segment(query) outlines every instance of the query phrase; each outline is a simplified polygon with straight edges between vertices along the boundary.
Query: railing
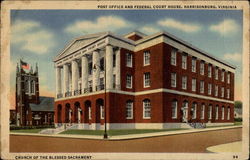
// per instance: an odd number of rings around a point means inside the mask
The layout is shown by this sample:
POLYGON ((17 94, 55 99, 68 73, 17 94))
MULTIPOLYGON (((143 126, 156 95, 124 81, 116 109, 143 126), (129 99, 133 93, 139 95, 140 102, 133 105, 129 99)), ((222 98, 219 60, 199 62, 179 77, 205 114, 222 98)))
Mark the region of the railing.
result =
POLYGON ((104 90, 105 86, 104 88, 104 84, 96 86, 96 91, 104 90))
POLYGON ((69 91, 65 93, 65 97, 69 97, 72 96, 72 92, 69 92, 69 91))
POLYGON ((81 89, 79 90, 75 90, 74 93, 75 97, 77 95, 81 95, 81 89))
POLYGON ((84 93, 91 93, 92 91, 92 87, 88 87, 90 88, 84 88, 84 93))
POLYGON ((57 94, 57 98, 62 98, 63 96, 63 94, 61 93, 59 94, 57 94))

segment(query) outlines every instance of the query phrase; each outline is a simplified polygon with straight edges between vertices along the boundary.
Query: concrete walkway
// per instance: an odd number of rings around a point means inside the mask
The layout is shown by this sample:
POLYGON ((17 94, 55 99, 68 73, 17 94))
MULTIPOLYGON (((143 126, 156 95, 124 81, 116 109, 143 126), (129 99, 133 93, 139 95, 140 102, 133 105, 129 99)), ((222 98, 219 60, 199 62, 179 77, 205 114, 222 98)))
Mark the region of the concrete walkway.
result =
POLYGON ((241 152, 242 150, 242 141, 238 141, 236 142, 235 142, 224 144, 213 146, 209 147, 206 149, 208 152, 212 152, 216 153, 221 152, 241 152))
MULTIPOLYGON (((238 126, 234 126, 216 127, 211 128, 195 129, 180 130, 172 131, 167 131, 150 133, 136 134, 121 135, 113 136, 109 136, 107 140, 122 140, 135 139, 151 137, 163 136, 172 135, 183 134, 199 132, 203 132, 217 130, 229 129, 236 128, 241 128, 242 126, 240 125, 238 126)), ((73 138, 90 139, 99 139, 99 140, 103 139, 103 136, 95 135, 85 135, 67 134, 48 134, 30 133, 18 133, 10 132, 11 135, 23 135, 36 136, 55 137, 73 138)))

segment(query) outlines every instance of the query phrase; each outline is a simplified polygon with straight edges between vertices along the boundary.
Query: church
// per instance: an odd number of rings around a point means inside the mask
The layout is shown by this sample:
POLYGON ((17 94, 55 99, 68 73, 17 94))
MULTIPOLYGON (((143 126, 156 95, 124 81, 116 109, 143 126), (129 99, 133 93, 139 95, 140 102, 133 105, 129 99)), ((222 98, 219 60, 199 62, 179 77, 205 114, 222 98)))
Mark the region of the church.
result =
POLYGON ((20 61, 20 67, 18 63, 17 65, 16 72, 16 107, 15 112, 16 116, 14 116, 15 118, 15 122, 17 126, 30 126, 53 125, 54 123, 54 99, 53 97, 49 97, 39 96, 39 84, 38 67, 36 64, 35 71, 33 71, 33 68, 27 63, 21 60, 20 61))
POLYGON ((184 41, 177 37, 166 32, 161 32, 150 35, 146 35, 138 31, 134 31, 124 35, 119 35, 109 32, 105 32, 85 35, 74 39, 54 58, 56 77, 56 94, 54 110, 55 112, 55 125, 70 124, 73 128, 84 129, 101 130, 107 127, 107 129, 152 129, 175 128, 183 128, 187 127, 192 123, 201 123, 207 126, 218 125, 228 125, 234 123, 234 86, 235 66, 232 65, 184 41))

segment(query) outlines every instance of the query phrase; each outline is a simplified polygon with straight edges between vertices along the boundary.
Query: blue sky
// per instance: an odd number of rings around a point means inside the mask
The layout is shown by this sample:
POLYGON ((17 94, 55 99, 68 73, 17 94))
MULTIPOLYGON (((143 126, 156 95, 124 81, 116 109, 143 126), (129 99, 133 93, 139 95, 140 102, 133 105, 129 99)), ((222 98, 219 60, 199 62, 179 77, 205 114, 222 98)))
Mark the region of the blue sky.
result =
POLYGON ((241 99, 242 65, 241 59, 242 55, 242 11, 218 10, 11 10, 11 61, 12 65, 11 82, 12 90, 15 86, 15 70, 16 64, 20 58, 33 65, 37 62, 39 67, 40 81, 40 89, 41 95, 53 95, 55 91, 55 76, 53 58, 74 38, 85 34, 106 31, 110 31, 119 34, 124 34, 134 30, 140 31, 146 34, 151 34, 160 31, 166 31, 180 38, 217 57, 229 62, 237 67, 236 75, 235 100, 241 99))

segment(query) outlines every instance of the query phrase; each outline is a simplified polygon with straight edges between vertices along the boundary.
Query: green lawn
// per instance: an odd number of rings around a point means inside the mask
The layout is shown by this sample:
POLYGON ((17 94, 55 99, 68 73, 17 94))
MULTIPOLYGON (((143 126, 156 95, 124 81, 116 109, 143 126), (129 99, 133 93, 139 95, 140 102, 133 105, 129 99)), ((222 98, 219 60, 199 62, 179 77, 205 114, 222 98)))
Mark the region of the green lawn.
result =
MULTIPOLYGON (((130 129, 126 130, 128 129, 118 130, 108 130, 108 135, 112 136, 119 135, 137 134, 146 133, 160 132, 165 131, 183 130, 187 130, 184 128, 180 128, 176 129, 130 129)), ((103 135, 104 131, 102 130, 69 130, 59 133, 62 134, 69 134, 86 135, 103 135)))
POLYGON ((14 130, 10 130, 10 132, 17 133, 38 133, 42 130, 45 128, 41 129, 26 129, 14 130))

